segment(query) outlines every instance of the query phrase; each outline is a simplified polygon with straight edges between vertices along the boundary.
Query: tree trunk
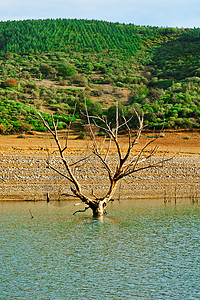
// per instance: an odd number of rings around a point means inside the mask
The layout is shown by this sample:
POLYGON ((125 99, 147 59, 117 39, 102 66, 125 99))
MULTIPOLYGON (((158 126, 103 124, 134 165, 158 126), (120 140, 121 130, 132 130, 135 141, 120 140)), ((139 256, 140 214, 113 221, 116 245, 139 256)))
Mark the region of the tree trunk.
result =
POLYGON ((107 205, 107 203, 103 200, 100 201, 90 208, 93 210, 93 216, 96 217, 101 216, 105 213, 105 209, 107 205))
POLYGON ((95 217, 102 216, 104 213, 105 215, 105 209, 108 203, 112 197, 112 196, 114 193, 117 186, 118 181, 113 181, 107 194, 104 199, 103 199, 91 204, 91 202, 89 205, 93 212, 93 216, 95 217))

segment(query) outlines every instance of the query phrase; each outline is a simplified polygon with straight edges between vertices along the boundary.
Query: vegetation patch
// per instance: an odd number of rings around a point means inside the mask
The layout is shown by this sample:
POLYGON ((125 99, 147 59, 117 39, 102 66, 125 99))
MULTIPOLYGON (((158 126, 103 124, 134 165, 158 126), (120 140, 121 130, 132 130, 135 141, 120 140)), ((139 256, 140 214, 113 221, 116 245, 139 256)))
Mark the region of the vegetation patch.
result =
POLYGON ((84 119, 85 100, 86 98, 89 114, 104 116, 112 123, 115 112, 115 102, 119 101, 119 118, 132 118, 129 125, 133 128, 136 124, 134 108, 140 113, 145 112, 145 123, 149 128, 190 129, 200 127, 200 29, 184 29, 148 27, 98 21, 57 19, 58 20, 33 20, 0 22, 0 134, 7 134, 37 130, 43 130, 38 121, 30 115, 36 110, 46 113, 54 113, 59 120, 59 129, 63 129, 69 121, 76 105, 76 113, 73 120, 84 119))

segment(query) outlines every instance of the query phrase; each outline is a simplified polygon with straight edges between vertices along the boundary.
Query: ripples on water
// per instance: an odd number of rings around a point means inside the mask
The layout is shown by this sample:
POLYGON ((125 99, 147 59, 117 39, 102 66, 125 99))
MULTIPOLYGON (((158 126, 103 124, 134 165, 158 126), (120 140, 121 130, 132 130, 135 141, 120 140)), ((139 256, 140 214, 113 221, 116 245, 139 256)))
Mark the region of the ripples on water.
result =
POLYGON ((0 210, 1 225, 0 230, 0 265, 1 269, 0 280, 0 299, 108 299, 200 299, 200 291, 199 287, 200 277, 199 244, 200 214, 198 205, 191 205, 187 203, 180 203, 175 206, 171 204, 164 206, 160 201, 120 201, 112 204, 108 209, 108 215, 100 219, 93 219, 89 212, 73 216, 74 209, 73 202, 66 203, 64 207, 48 206, 44 203, 0 203, 0 210), (29 209, 33 212, 34 218, 30 218, 29 209))

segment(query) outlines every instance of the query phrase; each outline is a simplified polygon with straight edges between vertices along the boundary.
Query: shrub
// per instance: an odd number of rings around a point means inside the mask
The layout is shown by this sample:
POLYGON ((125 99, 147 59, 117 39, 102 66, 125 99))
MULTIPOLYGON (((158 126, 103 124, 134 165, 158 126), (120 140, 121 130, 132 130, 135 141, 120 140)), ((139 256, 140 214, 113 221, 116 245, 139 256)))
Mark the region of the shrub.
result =
POLYGON ((58 74, 60 75, 69 77, 74 75, 77 72, 74 66, 67 62, 63 61, 63 62, 59 64, 58 69, 58 74))
POLYGON ((41 99, 35 99, 33 102, 35 107, 38 109, 42 106, 42 102, 43 103, 41 99))
POLYGON ((29 72, 25 70, 23 70, 20 74, 22 78, 29 79, 31 78, 31 76, 29 72))
POLYGON ((0 133, 3 134, 6 132, 6 127, 2 124, 0 124, 0 133))
POLYGON ((76 84, 80 84, 82 86, 86 86, 88 85, 88 81, 87 78, 79 74, 74 74, 72 77, 72 82, 76 84))
POLYGON ((102 95, 102 91, 100 90, 92 90, 91 93, 92 96, 99 97, 102 95))
POLYGON ((47 64, 43 64, 45 63, 41 64, 40 68, 39 69, 41 73, 45 76, 49 78, 54 78, 56 73, 56 70, 51 66, 47 64))
POLYGON ((18 85, 18 83, 16 79, 10 78, 4 81, 4 85, 7 87, 17 87, 18 85))
POLYGON ((116 86, 120 87, 124 87, 124 83, 120 82, 116 82, 116 86))
POLYGON ((67 80, 65 80, 59 79, 59 80, 58 84, 62 86, 64 86, 68 84, 67 80))
POLYGON ((80 131, 80 133, 78 137, 76 138, 79 139, 86 139, 86 136, 84 132, 82 131, 80 131))

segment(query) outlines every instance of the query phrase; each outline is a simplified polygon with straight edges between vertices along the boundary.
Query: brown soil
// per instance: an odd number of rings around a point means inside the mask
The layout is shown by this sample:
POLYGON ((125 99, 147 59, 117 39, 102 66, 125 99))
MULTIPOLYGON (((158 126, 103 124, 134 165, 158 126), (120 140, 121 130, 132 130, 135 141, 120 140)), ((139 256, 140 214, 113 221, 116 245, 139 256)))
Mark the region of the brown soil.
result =
MULTIPOLYGON (((160 147, 156 155, 156 160, 164 154, 170 156, 177 152, 177 156, 165 164, 164 168, 157 168, 143 171, 139 173, 127 180, 123 180, 116 193, 115 198, 125 199, 128 198, 162 198, 166 201, 175 200, 182 197, 190 197, 192 201, 200 201, 200 132, 165 132, 165 136, 158 139, 153 143, 160 147)), ((54 150, 55 144, 46 134, 39 134, 31 135, 25 138, 20 138, 16 136, 0 136, 0 184, 1 200, 45 200, 48 191, 52 200, 56 199, 64 192, 70 193, 70 185, 52 171, 46 167, 47 152, 46 149, 54 150)), ((105 172, 92 158, 89 162, 90 166, 89 172, 85 166, 80 166, 77 172, 78 179, 83 185, 83 189, 89 193, 93 188, 97 195, 102 195, 103 191, 106 190, 108 181, 105 172)), ((72 135, 69 141, 69 159, 72 162, 85 154, 85 149, 92 146, 88 140, 78 140, 72 135)), ((145 133, 142 138, 139 144, 134 148, 137 153, 147 141, 153 137, 156 133, 145 133)), ((121 139, 122 149, 125 148, 127 139, 124 135, 121 139)), ((61 164, 53 153, 52 162, 54 165, 61 164)), ((110 159, 114 161, 115 157, 115 150, 113 147, 112 151, 113 155, 110 159)), ((71 197, 62 196, 63 201, 71 197)))

